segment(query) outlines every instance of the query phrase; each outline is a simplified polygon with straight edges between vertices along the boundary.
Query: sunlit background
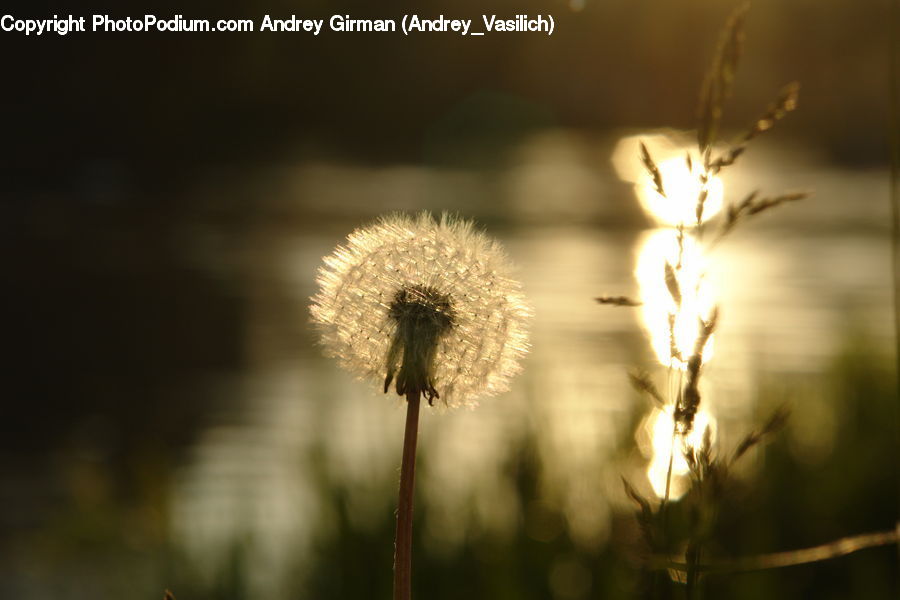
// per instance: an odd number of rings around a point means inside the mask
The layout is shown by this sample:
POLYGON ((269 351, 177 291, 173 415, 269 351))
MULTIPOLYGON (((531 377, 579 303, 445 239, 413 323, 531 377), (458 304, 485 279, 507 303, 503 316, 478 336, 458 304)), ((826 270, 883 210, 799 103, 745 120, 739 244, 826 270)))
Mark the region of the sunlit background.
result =
MULTIPOLYGON (((8 362, 0 459, 0 598, 157 598, 170 587, 179 599, 388 598, 404 405, 353 378, 321 355, 307 312, 318 264, 351 230, 390 210, 450 210, 472 218, 504 242, 535 309, 531 352, 511 391, 469 411, 423 410, 416 501, 414 595, 420 598, 625 598, 640 590, 640 534, 621 477, 650 499, 663 497, 671 458, 671 497, 676 503, 690 485, 681 444, 672 444, 672 415, 630 389, 628 371, 644 368, 664 391, 672 389, 685 365, 670 352, 669 315, 674 314, 674 345, 686 356, 694 346, 698 320, 720 306, 719 326, 704 351, 703 404, 688 444, 699 444, 705 428, 723 454, 785 402, 794 410, 788 426, 770 446, 751 452, 737 472, 712 552, 730 557, 816 545, 845 535, 892 528, 897 520, 897 404, 888 192, 885 7, 871 3, 758 2, 750 13, 746 54, 725 119, 727 139, 757 115, 789 79, 803 82, 800 107, 710 184, 702 233, 696 226, 697 175, 688 167, 697 92, 719 30, 734 3, 706 0, 675 7, 663 2, 497 2, 496 12, 555 14, 555 37, 456 38, 236 36, 216 38, 115 36, 11 41, 27 60, 11 65, 3 189, 8 362), (756 190, 815 190, 814 197, 752 218, 710 248, 722 207, 756 190), (639 141, 646 143, 668 185, 665 199, 656 193, 640 161, 639 141), (661 273, 680 260, 681 307, 675 307, 661 273), (644 302, 636 308, 599 306, 594 297, 622 294, 644 302), (676 225, 687 223, 680 252, 676 225)), ((710 598, 893 598, 899 589, 896 548, 880 548, 822 565, 709 579, 710 598)), ((229 17, 299 11, 295 5, 239 3, 229 17)), ((337 11, 374 16, 373 9, 313 2, 302 10, 327 16, 337 11)), ((480 3, 435 4, 429 12, 479 17, 480 3)), ((196 9, 199 16, 226 11, 217 5, 196 9)))

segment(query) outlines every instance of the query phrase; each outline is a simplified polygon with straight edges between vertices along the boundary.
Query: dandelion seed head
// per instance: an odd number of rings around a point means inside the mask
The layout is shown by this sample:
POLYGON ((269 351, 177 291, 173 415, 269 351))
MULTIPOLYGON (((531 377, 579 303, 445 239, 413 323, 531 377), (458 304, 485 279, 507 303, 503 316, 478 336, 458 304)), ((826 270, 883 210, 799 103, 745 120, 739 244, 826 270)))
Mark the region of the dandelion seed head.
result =
POLYGON ((343 367, 360 377, 388 385, 397 353, 391 346, 404 337, 404 323, 425 323, 434 336, 434 354, 430 382, 446 406, 474 406, 478 397, 506 391, 510 378, 520 370, 519 362, 529 348, 527 326, 531 313, 519 282, 509 276, 513 268, 500 244, 474 228, 473 223, 444 215, 439 220, 424 212, 416 216, 392 215, 350 234, 346 243, 325 258, 317 276, 319 291, 312 299, 312 319, 320 328, 325 352, 338 358, 343 367))

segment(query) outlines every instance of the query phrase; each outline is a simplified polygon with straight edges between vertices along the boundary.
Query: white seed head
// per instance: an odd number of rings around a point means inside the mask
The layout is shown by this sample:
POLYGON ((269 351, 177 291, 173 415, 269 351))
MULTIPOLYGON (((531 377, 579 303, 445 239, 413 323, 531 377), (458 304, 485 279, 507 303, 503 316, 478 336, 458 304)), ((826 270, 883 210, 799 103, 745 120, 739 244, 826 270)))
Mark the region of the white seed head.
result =
MULTIPOLYGON (((420 320, 424 311, 431 311, 430 325, 435 348, 428 383, 447 406, 475 405, 478 396, 495 394, 507 390, 509 378, 520 370, 519 361, 528 350, 527 324, 532 312, 523 295, 520 283, 509 276, 512 267, 500 244, 474 228, 472 223, 443 215, 439 221, 426 212, 416 216, 392 215, 350 234, 346 243, 324 259, 317 278, 319 289, 310 306, 314 323, 319 324, 327 353, 338 358, 344 367, 359 376, 381 382, 393 374, 397 339, 405 339, 400 315, 410 313, 403 308, 408 298, 422 298, 424 309, 411 312, 420 320)), ((399 380, 396 391, 402 393, 399 380)))

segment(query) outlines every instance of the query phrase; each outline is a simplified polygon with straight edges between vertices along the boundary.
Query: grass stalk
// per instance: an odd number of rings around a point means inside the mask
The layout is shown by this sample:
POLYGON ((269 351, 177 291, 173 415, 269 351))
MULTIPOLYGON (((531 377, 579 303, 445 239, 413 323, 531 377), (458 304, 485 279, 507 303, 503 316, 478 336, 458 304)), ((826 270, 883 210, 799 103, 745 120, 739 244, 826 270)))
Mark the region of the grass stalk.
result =
MULTIPOLYGON (((808 564, 841 557, 865 549, 900 543, 900 522, 897 527, 892 530, 855 535, 832 541, 815 547, 744 557, 735 559, 711 561, 702 563, 698 561, 693 567, 697 572, 718 573, 749 572, 808 564)), ((652 568, 687 572, 692 565, 672 557, 655 557, 651 562, 652 568)))

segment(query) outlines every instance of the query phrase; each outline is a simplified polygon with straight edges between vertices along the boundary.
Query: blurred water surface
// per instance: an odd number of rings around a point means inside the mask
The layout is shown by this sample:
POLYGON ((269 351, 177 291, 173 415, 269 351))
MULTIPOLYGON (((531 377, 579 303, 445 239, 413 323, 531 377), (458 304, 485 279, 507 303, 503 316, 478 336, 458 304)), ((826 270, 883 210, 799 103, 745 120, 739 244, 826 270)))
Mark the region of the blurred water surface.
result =
MULTIPOLYGON (((22 468, 3 491, 41 533, 30 535, 17 521, 5 549, 13 574, 3 588, 18 598, 79 598, 105 591, 183 582, 211 597, 288 598, 314 578, 328 547, 372 534, 378 541, 376 555, 344 555, 341 561, 368 561, 377 588, 390 573, 391 532, 404 418, 403 402, 353 378, 321 355, 307 314, 319 262, 351 231, 389 210, 448 210, 474 219, 506 245, 535 309, 531 352, 508 394, 485 399, 475 411, 424 409, 421 422, 417 508, 423 516, 417 530, 426 556, 446 557, 469 541, 527 539, 546 545, 566 534, 578 548, 593 552, 615 541, 615 514, 627 506, 619 476, 626 475, 644 494, 653 495, 647 477, 650 404, 629 388, 627 371, 646 367, 663 387, 665 379, 638 309, 599 306, 593 299, 600 294, 639 296, 635 272, 638 257, 660 225, 646 215, 613 157, 625 135, 603 140, 552 130, 528 139, 491 170, 474 170, 434 165, 369 166, 335 162, 283 162, 275 167, 213 171, 184 193, 190 200, 161 243, 180 276, 133 281, 130 269, 163 270, 158 255, 138 263, 137 241, 120 222, 88 221, 76 242, 97 250, 73 271, 79 286, 113 291, 103 305, 123 310, 101 329, 79 325, 97 298, 76 295, 58 321, 67 331, 39 354, 49 365, 55 345, 90 348, 61 379, 84 381, 83 394, 116 395, 115 402, 142 406, 116 422, 113 404, 98 407, 69 427, 71 454, 55 449, 43 488, 22 468), (142 418, 151 429, 189 421, 172 465, 157 456, 161 449, 115 442, 116 431, 137 431, 142 418), (176 357, 180 368, 165 380, 143 356, 132 349, 147 345, 160 356, 176 357), (535 493, 524 497, 515 468, 527 450, 537 466, 535 493), (123 502, 107 488, 116 468, 138 481, 123 502), (109 522, 115 503, 149 505, 109 522), (155 308, 174 301, 183 320, 167 327, 170 314, 155 308), (127 531, 126 554, 113 556, 118 531, 127 531), (198 280, 215 292, 203 297, 186 294, 198 280), (64 538, 78 540, 76 559, 62 550, 64 538), (108 447, 130 451, 117 467, 108 447), (71 573, 84 587, 66 585, 71 573)), ((708 278, 715 286, 722 314, 713 356, 705 368, 704 406, 716 424, 717 443, 728 449, 784 396, 792 401, 795 425, 785 434, 796 460, 813 468, 828 458, 838 420, 825 377, 848 338, 864 338, 872 353, 888 356, 893 346, 888 183, 885 170, 847 170, 820 162, 810 148, 759 143, 722 179, 726 204, 759 187, 768 194, 797 189, 815 190, 814 197, 750 219, 708 255, 708 278), (776 398, 762 406, 758 398, 774 389, 776 398)), ((576 555, 564 553, 534 572, 558 598, 586 598, 599 584, 576 555)), ((67 235, 63 210, 49 204, 34 213, 34 238, 54 241, 67 235)), ((54 279, 28 273, 25 281, 39 291, 54 279)), ((751 459, 747 476, 762 467, 751 459)))
MULTIPOLYGON (((373 528, 393 507, 404 412, 399 398, 378 394, 377 386, 357 381, 320 356, 306 313, 318 263, 350 230, 389 210, 451 210, 476 219, 507 245, 535 309, 531 353, 511 392, 485 401, 474 411, 425 410, 421 424, 418 502, 428 510, 422 533, 427 548, 445 554, 471 535, 511 536, 524 523, 544 535, 529 515, 536 507, 522 504, 507 467, 524 439, 533 439, 541 467, 542 501, 560 509, 571 537, 586 547, 602 546, 610 537, 610 512, 624 504, 619 475, 625 474, 648 494, 647 457, 635 449, 647 434, 635 418, 651 408, 630 390, 626 374, 633 366, 645 367, 665 380, 635 309, 598 306, 592 299, 601 294, 638 296, 635 260, 657 225, 642 213, 630 184, 617 178, 611 160, 616 140, 591 140, 555 131, 527 141, 501 170, 482 172, 410 166, 375 168, 338 164, 312 164, 268 170, 228 183, 233 193, 253 195, 263 208, 244 229, 238 246, 209 219, 197 219, 183 235, 192 240, 191 259, 198 268, 228 274, 248 306, 243 335, 246 368, 220 384, 228 390, 228 405, 211 411, 176 474, 170 497, 172 538, 211 583, 219 574, 237 540, 250 540, 245 558, 249 587, 262 597, 282 598, 287 584, 305 576, 296 571, 337 528, 336 508, 321 487, 338 486, 354 527, 373 528)), ((706 368, 704 405, 718 424, 718 442, 728 448, 772 407, 756 405, 760 389, 791 376, 822 374, 848 334, 863 331, 881 352, 889 353, 892 344, 887 175, 881 171, 845 171, 819 164, 807 149, 760 145, 724 179, 726 203, 758 187, 769 193, 800 189, 815 190, 815 197, 751 219, 709 254, 708 277, 715 283, 722 312, 714 356, 706 368)), ((802 459, 831 443, 827 423, 835 419, 820 389, 794 395, 795 420, 820 423, 794 445, 802 459)), ((222 189, 204 190, 218 202, 222 189)))

